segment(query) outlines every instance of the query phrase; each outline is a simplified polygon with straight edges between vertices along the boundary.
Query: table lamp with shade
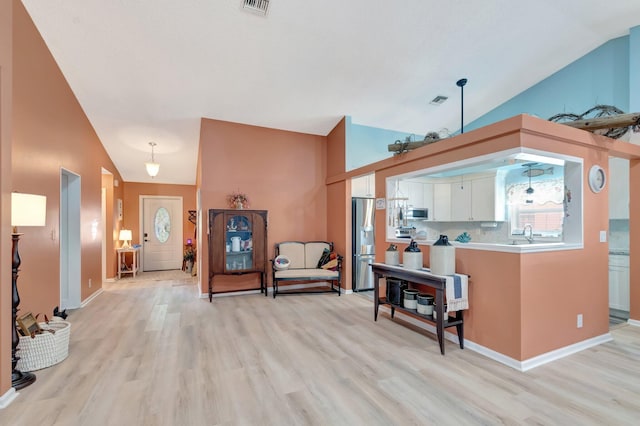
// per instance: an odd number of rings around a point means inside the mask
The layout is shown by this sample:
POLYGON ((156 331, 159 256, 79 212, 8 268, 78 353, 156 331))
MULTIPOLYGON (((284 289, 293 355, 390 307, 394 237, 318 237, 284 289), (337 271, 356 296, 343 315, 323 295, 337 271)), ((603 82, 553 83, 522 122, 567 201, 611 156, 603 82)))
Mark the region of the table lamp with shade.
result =
POLYGON ((21 262, 20 256, 18 250, 18 243, 21 235, 24 234, 18 232, 18 227, 45 226, 46 220, 46 196, 20 193, 12 193, 11 202, 11 224, 13 228, 12 237, 12 387, 18 390, 31 384, 36 380, 36 376, 30 372, 21 372, 15 368, 19 359, 16 353, 18 350, 19 336, 16 324, 17 314, 20 299, 17 287, 17 283, 18 273, 21 262))
POLYGON ((119 240, 124 241, 121 248, 126 249, 132 248, 131 247, 130 242, 132 239, 132 231, 127 229, 121 229, 119 233, 119 240))

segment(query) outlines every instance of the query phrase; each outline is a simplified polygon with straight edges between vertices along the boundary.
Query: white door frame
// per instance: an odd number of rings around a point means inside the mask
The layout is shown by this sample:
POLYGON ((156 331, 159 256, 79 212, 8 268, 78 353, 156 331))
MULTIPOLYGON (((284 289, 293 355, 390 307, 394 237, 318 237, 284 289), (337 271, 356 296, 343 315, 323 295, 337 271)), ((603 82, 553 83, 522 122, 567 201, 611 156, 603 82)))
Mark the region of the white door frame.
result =
POLYGON ((106 188, 101 188, 101 202, 102 234, 101 255, 102 261, 101 274, 103 283, 107 280, 106 273, 107 270, 106 265, 107 261, 106 236, 109 234, 106 232, 107 214, 107 209, 106 204, 107 192, 106 188))
POLYGON ((60 273, 60 305, 58 309, 62 310, 69 308, 73 309, 81 307, 81 227, 80 223, 81 211, 81 176, 61 167, 60 172, 60 221, 59 225, 60 273))

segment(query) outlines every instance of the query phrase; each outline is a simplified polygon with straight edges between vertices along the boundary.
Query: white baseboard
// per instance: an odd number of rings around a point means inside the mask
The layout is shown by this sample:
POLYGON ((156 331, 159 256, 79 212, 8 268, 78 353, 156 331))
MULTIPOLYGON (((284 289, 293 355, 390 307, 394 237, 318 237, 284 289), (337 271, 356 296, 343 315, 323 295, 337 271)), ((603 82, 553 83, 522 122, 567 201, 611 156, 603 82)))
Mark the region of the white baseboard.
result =
POLYGON ((607 333, 561 348, 521 361, 512 358, 470 341, 465 340, 465 346, 472 350, 522 372, 527 371, 531 369, 568 356, 581 351, 613 340, 611 333, 607 333))
MULTIPOLYGON (((517 360, 473 342, 467 339, 464 340, 464 347, 510 367, 523 372, 592 347, 613 340, 609 332, 606 334, 589 339, 522 361, 517 360)), ((396 310, 395 317, 401 316, 403 320, 432 333, 436 334, 437 331, 435 326, 404 314, 396 310)), ((445 339, 457 344, 459 344, 458 335, 445 331, 445 339)), ((390 307, 382 305, 378 310, 390 313, 390 307)), ((637 325, 640 326, 640 321, 636 321, 637 325)))
POLYGON ((95 292, 81 303, 81 308, 86 306, 87 305, 97 297, 102 294, 104 290, 101 288, 95 292))
POLYGON ((4 395, 0 396, 0 410, 1 410, 9 406, 16 398, 19 394, 15 389, 16 388, 10 388, 4 395))
POLYGON ((631 319, 628 319, 627 323, 630 325, 640 327, 640 321, 631 319))

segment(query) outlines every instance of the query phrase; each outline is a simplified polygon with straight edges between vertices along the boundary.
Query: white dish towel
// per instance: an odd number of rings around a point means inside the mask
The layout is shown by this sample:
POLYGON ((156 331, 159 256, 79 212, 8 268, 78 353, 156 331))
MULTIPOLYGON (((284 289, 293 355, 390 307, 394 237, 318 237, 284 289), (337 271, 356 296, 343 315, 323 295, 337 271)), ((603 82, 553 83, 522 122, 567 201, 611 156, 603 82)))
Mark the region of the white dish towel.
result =
POLYGON ((447 312, 454 312, 459 310, 468 309, 468 276, 463 274, 457 274, 446 277, 446 288, 447 312))

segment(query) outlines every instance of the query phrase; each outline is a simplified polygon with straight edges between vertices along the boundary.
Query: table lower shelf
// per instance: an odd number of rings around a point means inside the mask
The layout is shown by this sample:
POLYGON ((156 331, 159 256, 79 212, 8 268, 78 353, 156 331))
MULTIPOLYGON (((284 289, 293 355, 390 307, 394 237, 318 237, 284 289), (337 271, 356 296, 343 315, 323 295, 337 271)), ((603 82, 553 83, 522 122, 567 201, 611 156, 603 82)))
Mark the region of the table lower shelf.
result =
POLYGON ((444 329, 451 327, 456 327, 456 331, 458 335, 460 348, 464 349, 464 336, 463 331, 464 324, 461 310, 455 312, 455 317, 447 316, 441 321, 431 315, 425 315, 417 312, 417 309, 409 309, 397 304, 393 304, 389 302, 384 298, 378 298, 376 306, 376 310, 374 315, 374 319, 377 319, 377 308, 382 305, 388 305, 391 309, 391 317, 393 320, 395 311, 397 310, 409 315, 435 324, 436 328, 436 332, 442 356, 444 353, 444 329))
MULTIPOLYGON (((413 309, 405 308, 404 306, 387 302, 383 297, 379 301, 379 305, 387 305, 391 307, 392 311, 391 315, 393 319, 395 309, 396 310, 406 313, 411 314, 411 315, 437 324, 437 319, 432 316, 434 315, 425 315, 418 312, 417 313, 417 309, 413 309)), ((458 313, 456 311, 456 317, 452 317, 448 315, 446 317, 443 321, 443 325, 445 328, 462 324, 463 320, 461 318, 457 318, 458 313)))

